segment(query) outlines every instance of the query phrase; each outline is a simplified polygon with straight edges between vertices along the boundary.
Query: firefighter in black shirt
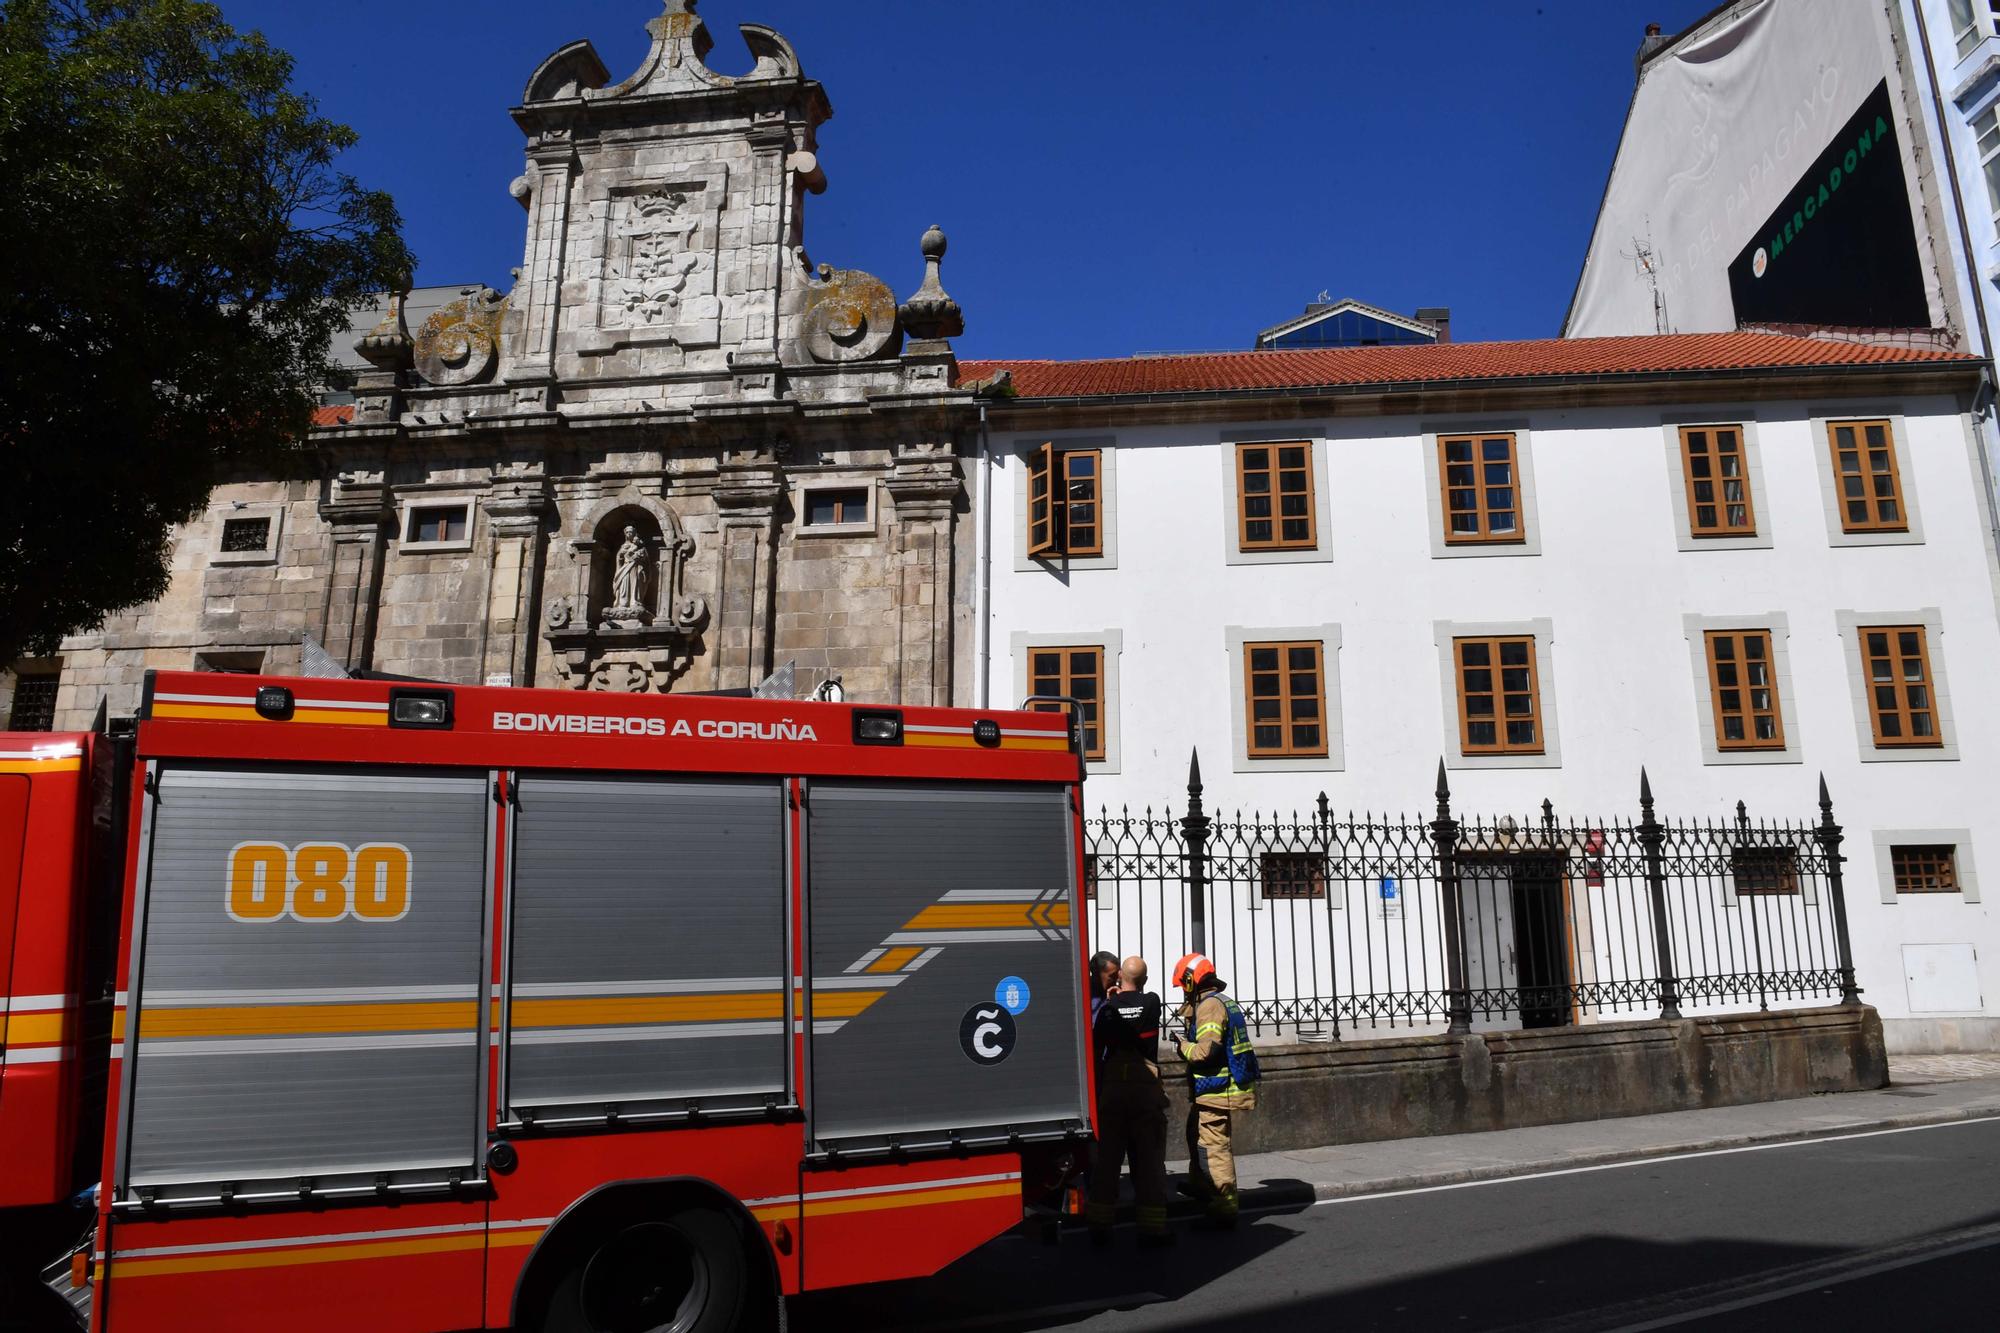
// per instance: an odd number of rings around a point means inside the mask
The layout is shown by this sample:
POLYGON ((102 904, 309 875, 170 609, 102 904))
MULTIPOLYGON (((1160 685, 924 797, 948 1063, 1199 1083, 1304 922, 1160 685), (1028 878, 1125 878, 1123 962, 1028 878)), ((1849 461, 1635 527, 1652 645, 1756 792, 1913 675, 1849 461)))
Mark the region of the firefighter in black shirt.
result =
POLYGON ((1160 997, 1145 992, 1148 965, 1136 955, 1123 961, 1120 987, 1097 1012, 1092 1041, 1101 1056, 1098 1079, 1099 1145, 1092 1177, 1087 1217, 1094 1244, 1108 1244, 1115 1212, 1121 1164, 1130 1156, 1141 1246, 1169 1244, 1173 1238, 1166 1225, 1166 1183, 1165 1160, 1167 1099, 1157 1062, 1162 1010, 1160 997))

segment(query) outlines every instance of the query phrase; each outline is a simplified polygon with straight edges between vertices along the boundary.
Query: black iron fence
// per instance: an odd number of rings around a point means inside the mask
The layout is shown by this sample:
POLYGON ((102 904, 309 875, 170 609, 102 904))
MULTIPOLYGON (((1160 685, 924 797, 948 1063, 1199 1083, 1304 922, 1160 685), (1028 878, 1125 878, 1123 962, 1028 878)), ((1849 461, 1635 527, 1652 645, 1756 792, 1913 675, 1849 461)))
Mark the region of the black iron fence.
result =
POLYGON ((1334 812, 1322 793, 1315 808, 1289 815, 1207 815, 1197 761, 1191 768, 1186 811, 1103 811, 1087 820, 1086 883, 1093 947, 1149 957, 1161 975, 1185 951, 1209 954, 1257 1030, 1332 1040, 1353 1029, 1557 1025, 1603 1017, 1636 1018, 1858 1000, 1844 905, 1842 838, 1822 779, 1817 821, 1753 818, 1740 801, 1733 820, 1661 820, 1642 771, 1636 815, 1581 819, 1544 804, 1526 817, 1462 818, 1453 811, 1442 764, 1432 818, 1334 812))

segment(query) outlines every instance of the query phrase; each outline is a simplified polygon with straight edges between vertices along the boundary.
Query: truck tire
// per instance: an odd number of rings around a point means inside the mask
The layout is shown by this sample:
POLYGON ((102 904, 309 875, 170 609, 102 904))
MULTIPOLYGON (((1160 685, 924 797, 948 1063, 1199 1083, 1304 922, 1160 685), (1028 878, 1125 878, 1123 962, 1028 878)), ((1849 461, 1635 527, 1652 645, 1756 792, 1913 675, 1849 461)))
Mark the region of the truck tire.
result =
POLYGON ((600 1233, 593 1244, 583 1246, 552 1288, 540 1328, 541 1333, 732 1333, 750 1325, 751 1284, 744 1240, 733 1220, 713 1209, 689 1206, 658 1218, 626 1218, 600 1233))

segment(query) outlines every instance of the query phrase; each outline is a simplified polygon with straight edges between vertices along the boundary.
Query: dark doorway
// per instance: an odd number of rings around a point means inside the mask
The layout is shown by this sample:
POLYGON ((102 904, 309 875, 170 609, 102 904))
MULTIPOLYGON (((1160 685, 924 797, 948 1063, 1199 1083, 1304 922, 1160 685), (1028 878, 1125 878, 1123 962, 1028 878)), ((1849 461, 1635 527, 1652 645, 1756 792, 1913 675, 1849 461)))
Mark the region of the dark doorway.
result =
POLYGON ((1568 1025, 1572 1019, 1564 889, 1564 858, 1553 855, 1521 855, 1514 859, 1511 875, 1519 1009, 1523 1028, 1541 1028, 1568 1025))

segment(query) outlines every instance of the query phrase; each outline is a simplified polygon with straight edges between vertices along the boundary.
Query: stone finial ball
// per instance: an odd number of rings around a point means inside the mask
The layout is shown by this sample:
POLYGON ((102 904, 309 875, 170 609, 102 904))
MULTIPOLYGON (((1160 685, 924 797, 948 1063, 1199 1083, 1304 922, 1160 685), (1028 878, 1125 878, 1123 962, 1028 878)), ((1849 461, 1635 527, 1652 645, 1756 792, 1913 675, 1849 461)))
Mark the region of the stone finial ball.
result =
POLYGON ((946 236, 939 226, 933 224, 921 238, 921 252, 928 259, 940 259, 944 256, 947 246, 946 236))

